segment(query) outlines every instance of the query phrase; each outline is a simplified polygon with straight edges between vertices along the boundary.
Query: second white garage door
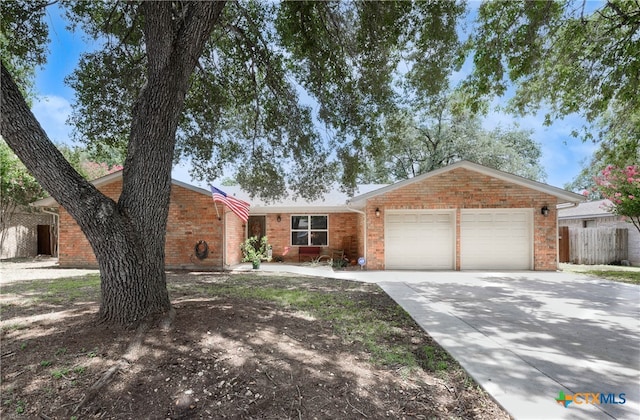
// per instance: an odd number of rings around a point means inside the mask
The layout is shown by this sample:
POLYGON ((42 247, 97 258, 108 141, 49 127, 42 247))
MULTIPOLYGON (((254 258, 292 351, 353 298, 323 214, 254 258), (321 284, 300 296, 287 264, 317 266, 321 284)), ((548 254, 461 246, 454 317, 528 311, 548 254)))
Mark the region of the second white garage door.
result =
POLYGON ((385 215, 385 268, 390 269, 442 269, 449 270, 454 269, 455 251, 455 211, 437 211, 387 211, 385 215))
POLYGON ((461 269, 531 269, 533 257, 532 217, 533 209, 481 209, 468 210, 462 209, 461 214, 460 227, 461 269))

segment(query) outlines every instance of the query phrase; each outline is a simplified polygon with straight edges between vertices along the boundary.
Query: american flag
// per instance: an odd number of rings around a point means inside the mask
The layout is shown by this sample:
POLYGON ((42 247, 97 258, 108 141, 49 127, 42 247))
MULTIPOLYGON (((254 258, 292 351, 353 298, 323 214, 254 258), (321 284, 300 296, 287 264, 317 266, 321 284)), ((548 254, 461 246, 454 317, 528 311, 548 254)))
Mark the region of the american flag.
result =
POLYGON ((245 222, 247 222, 249 215, 249 208, 250 204, 227 194, 221 190, 213 186, 211 186, 212 195, 214 202, 220 202, 227 206, 236 215, 245 222))

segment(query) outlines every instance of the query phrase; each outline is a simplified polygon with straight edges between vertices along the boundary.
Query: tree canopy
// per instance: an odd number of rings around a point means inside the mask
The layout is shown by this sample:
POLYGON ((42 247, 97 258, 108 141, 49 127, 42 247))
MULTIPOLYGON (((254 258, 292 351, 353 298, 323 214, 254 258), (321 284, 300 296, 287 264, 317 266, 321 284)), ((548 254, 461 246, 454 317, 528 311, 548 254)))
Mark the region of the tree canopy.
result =
MULTIPOLYGON (((301 2, 281 3, 246 1, 227 4, 197 64, 181 117, 174 159, 190 158, 196 177, 213 179, 225 172, 254 194, 277 197, 286 183, 306 196, 320 191, 311 184, 330 185, 329 179, 341 173, 343 183, 351 188, 366 165, 367 148, 379 140, 402 97, 429 104, 446 87, 450 72, 461 64, 464 56, 456 30, 466 10, 462 2, 301 2), (313 180, 300 175, 314 171, 313 180)), ((516 86, 510 109, 524 115, 542 107, 548 110, 548 121, 576 112, 597 125, 604 154, 634 146, 620 139, 626 115, 638 115, 639 46, 640 6, 635 2, 613 0, 600 3, 569 0, 529 2, 482 2, 465 51, 473 57, 473 72, 462 86, 475 106, 516 86)), ((146 79, 147 50, 144 44, 143 15, 135 2, 79 2, 64 0, 60 2, 71 22, 105 47, 83 55, 78 70, 67 79, 78 95, 72 118, 76 139, 100 148, 106 145, 124 151, 127 146, 132 106, 146 79)), ((46 0, 16 0, 3 4, 2 58, 16 79, 26 88, 35 67, 46 60, 46 0)), ((592 136, 592 130, 582 132, 584 139, 592 136)))
MULTIPOLYGON (((459 43, 456 26, 465 9, 463 5, 453 2, 281 2, 242 1, 227 3, 203 50, 191 79, 177 133, 175 159, 189 158, 197 178, 216 179, 224 173, 233 177, 248 192, 275 199, 289 188, 301 196, 315 196, 340 173, 343 184, 352 189, 361 168, 362 150, 380 132, 383 115, 393 110, 404 93, 427 99, 446 88, 449 74, 458 61, 459 43)), ((68 80, 79 96, 71 119, 79 140, 123 149, 127 141, 133 104, 146 82, 147 49, 144 44, 143 18, 135 3, 115 2, 68 2, 69 18, 93 38, 106 40, 104 48, 83 55, 78 68, 68 80)), ((184 12, 177 6, 175 14, 184 12)))
POLYGON ((33 95, 33 85, 36 68, 46 62, 47 54, 48 26, 45 19, 46 9, 49 4, 48 0, 12 0, 2 2, 2 17, 0 21, 0 59, 18 82, 24 94, 30 99, 33 95))
POLYGON ((574 127, 572 134, 586 141, 596 141, 599 147, 593 158, 586 161, 583 170, 565 187, 575 190, 589 190, 592 198, 600 198, 593 178, 608 165, 624 166, 638 162, 639 147, 637 130, 640 106, 637 96, 640 86, 640 5, 637 1, 611 0, 600 2, 588 2, 580 0, 564 0, 560 1, 483 2, 479 8, 476 25, 466 46, 473 59, 473 73, 461 86, 476 108, 494 95, 506 95, 510 87, 514 88, 508 108, 520 116, 544 110, 547 124, 572 114, 579 114, 587 123, 582 127, 574 127))
POLYGON ((19 208, 28 206, 32 202, 43 197, 46 193, 22 163, 8 146, 2 138, 0 138, 0 249, 5 238, 5 228, 10 225, 12 219, 19 208))
POLYGON ((601 141, 598 148, 590 159, 583 162, 581 171, 572 182, 567 184, 565 188, 575 191, 584 192, 588 198, 593 200, 602 198, 601 190, 597 187, 596 180, 609 165, 622 168, 640 163, 640 113, 623 115, 622 111, 613 106, 601 119, 600 125, 603 132, 601 141), (606 130, 607 126, 616 126, 611 130, 606 130))
POLYGON ((122 163, 124 159, 116 152, 112 151, 109 154, 105 148, 101 148, 99 153, 95 149, 91 149, 81 146, 70 146, 66 144, 58 144, 57 147, 65 158, 73 167, 78 173, 88 180, 93 180, 106 175, 123 169, 122 163))
POLYGON ((640 5, 637 1, 613 0, 597 3, 574 0, 552 1, 537 1, 483 2, 479 8, 476 28, 467 46, 473 55, 474 71, 465 84, 466 91, 476 99, 489 95, 505 93, 511 83, 516 89, 511 101, 511 109, 521 114, 531 113, 542 107, 548 108, 547 122, 576 112, 590 123, 596 122, 612 111, 617 117, 604 126, 600 133, 604 134, 616 128, 616 120, 630 114, 637 115, 640 108, 637 93, 640 86, 640 5))
POLYGON ((544 179, 545 173, 539 162, 541 155, 540 145, 531 138, 531 132, 512 127, 484 130, 479 116, 460 108, 460 98, 453 94, 448 94, 443 96, 430 107, 412 107, 401 110, 387 119, 383 131, 378 139, 367 150, 371 152, 367 157, 368 165, 360 177, 363 182, 372 183, 387 183, 410 178, 450 164, 460 160, 469 160, 480 164, 527 178, 540 181, 544 179))
POLYGON ((27 206, 32 202, 43 197, 45 193, 37 182, 9 147, 4 140, 0 138, 0 205, 3 215, 10 213, 8 209, 18 206, 27 206))

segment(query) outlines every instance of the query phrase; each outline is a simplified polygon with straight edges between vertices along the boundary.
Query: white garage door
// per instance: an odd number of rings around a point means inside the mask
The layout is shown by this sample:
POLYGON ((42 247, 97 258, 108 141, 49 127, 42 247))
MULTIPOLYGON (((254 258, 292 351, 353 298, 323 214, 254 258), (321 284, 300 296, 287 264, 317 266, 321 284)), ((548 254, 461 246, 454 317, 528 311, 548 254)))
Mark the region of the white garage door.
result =
POLYGON ((387 211, 385 215, 385 268, 390 269, 454 269, 455 248, 454 211, 409 211, 399 212, 387 211))
POLYGON ((531 269, 533 256, 532 219, 533 209, 500 209, 466 210, 461 210, 460 235, 461 269, 531 269))

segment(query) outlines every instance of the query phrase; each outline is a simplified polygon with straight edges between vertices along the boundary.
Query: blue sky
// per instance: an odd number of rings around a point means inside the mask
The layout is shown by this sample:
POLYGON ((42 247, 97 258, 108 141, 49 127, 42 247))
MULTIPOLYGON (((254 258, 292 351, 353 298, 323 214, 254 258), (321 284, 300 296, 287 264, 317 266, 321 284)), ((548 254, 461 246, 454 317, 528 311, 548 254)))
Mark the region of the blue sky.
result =
MULTIPOLYGON (((50 38, 48 63, 36 73, 36 87, 39 97, 34 101, 33 112, 45 131, 53 141, 68 143, 72 127, 66 125, 66 121, 71 111, 71 105, 75 98, 73 90, 64 84, 64 79, 76 68, 81 52, 93 48, 82 34, 66 31, 66 24, 55 7, 49 7, 50 38)), ((541 145, 542 153, 541 163, 547 174, 546 183, 561 188, 578 174, 581 168, 581 162, 591 156, 597 147, 591 143, 584 143, 572 137, 570 132, 582 126, 582 119, 578 116, 571 116, 559 121, 548 127, 544 125, 544 112, 522 118, 518 118, 497 112, 492 112, 483 120, 485 128, 490 129, 500 126, 504 128, 517 124, 521 129, 533 130, 533 139, 541 145)), ((187 168, 183 165, 174 169, 173 177, 187 183, 202 184, 191 180, 187 172, 187 168)))

